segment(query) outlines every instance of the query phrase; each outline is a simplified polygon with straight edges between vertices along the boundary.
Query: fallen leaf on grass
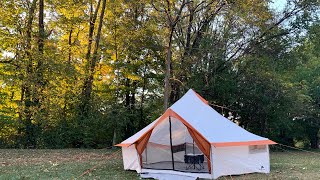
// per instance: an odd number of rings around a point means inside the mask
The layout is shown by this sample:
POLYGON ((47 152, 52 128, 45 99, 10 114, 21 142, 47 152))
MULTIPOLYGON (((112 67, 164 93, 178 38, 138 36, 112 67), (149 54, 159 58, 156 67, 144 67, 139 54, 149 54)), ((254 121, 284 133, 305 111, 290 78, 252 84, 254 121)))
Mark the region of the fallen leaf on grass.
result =
POLYGON ((54 167, 60 165, 57 163, 52 163, 53 168, 54 167))

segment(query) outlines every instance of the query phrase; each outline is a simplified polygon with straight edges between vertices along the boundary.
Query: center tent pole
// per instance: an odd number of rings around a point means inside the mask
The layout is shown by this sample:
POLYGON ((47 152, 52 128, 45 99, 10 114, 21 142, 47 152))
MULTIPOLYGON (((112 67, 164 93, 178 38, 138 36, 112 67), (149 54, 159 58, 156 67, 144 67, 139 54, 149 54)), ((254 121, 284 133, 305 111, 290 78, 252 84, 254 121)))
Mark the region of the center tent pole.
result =
POLYGON ((172 166, 173 170, 175 170, 174 165, 174 157, 173 153, 172 138, 172 127, 171 122, 171 118, 169 115, 169 125, 170 139, 171 154, 172 158, 172 166))
POLYGON ((193 141, 193 158, 194 170, 195 168, 195 156, 194 143, 194 138, 193 141))

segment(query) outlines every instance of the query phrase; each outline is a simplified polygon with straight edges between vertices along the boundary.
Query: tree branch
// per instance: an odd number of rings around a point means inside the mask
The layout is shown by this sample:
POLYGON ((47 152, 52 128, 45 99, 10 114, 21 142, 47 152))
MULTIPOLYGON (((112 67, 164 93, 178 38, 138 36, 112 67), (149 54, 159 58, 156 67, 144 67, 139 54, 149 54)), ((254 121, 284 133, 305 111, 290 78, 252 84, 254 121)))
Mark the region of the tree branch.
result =
POLYGON ((12 63, 15 58, 14 56, 13 58, 9 59, 0 59, 0 63, 12 63))
POLYGON ((161 10, 156 7, 154 3, 154 0, 151 0, 151 4, 154 9, 159 12, 166 12, 163 10, 161 10))

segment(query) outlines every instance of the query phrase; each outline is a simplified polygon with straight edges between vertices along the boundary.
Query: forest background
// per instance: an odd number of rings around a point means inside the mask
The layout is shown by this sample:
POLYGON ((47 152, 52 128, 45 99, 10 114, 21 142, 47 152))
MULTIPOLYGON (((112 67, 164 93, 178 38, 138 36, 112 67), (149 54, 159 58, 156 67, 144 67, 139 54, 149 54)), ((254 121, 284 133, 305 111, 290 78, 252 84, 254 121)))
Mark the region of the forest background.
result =
POLYGON ((178 100, 188 89, 192 88, 205 98, 215 110, 245 129, 283 144, 307 148, 319 148, 320 111, 320 41, 319 0, 288 0, 279 8, 279 3, 268 0, 143 0, 136 1, 131 0, 1 0, 0 6, 0 148, 102 148, 114 145, 138 131, 161 115, 168 106, 178 100))

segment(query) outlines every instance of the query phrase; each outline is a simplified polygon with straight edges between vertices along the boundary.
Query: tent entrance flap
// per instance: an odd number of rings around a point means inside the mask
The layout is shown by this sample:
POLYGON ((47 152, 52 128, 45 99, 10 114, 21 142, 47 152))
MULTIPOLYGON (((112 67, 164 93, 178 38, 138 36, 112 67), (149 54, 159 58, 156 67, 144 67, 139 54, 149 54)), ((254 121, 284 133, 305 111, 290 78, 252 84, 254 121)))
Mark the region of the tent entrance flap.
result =
POLYGON ((148 169, 171 170, 186 172, 201 173, 209 173, 208 163, 210 164, 206 157, 205 152, 201 149, 205 149, 198 145, 197 140, 192 137, 198 137, 195 132, 193 132, 180 120, 174 117, 170 116, 165 119, 154 128, 151 134, 144 150, 141 155, 142 168, 148 169))

